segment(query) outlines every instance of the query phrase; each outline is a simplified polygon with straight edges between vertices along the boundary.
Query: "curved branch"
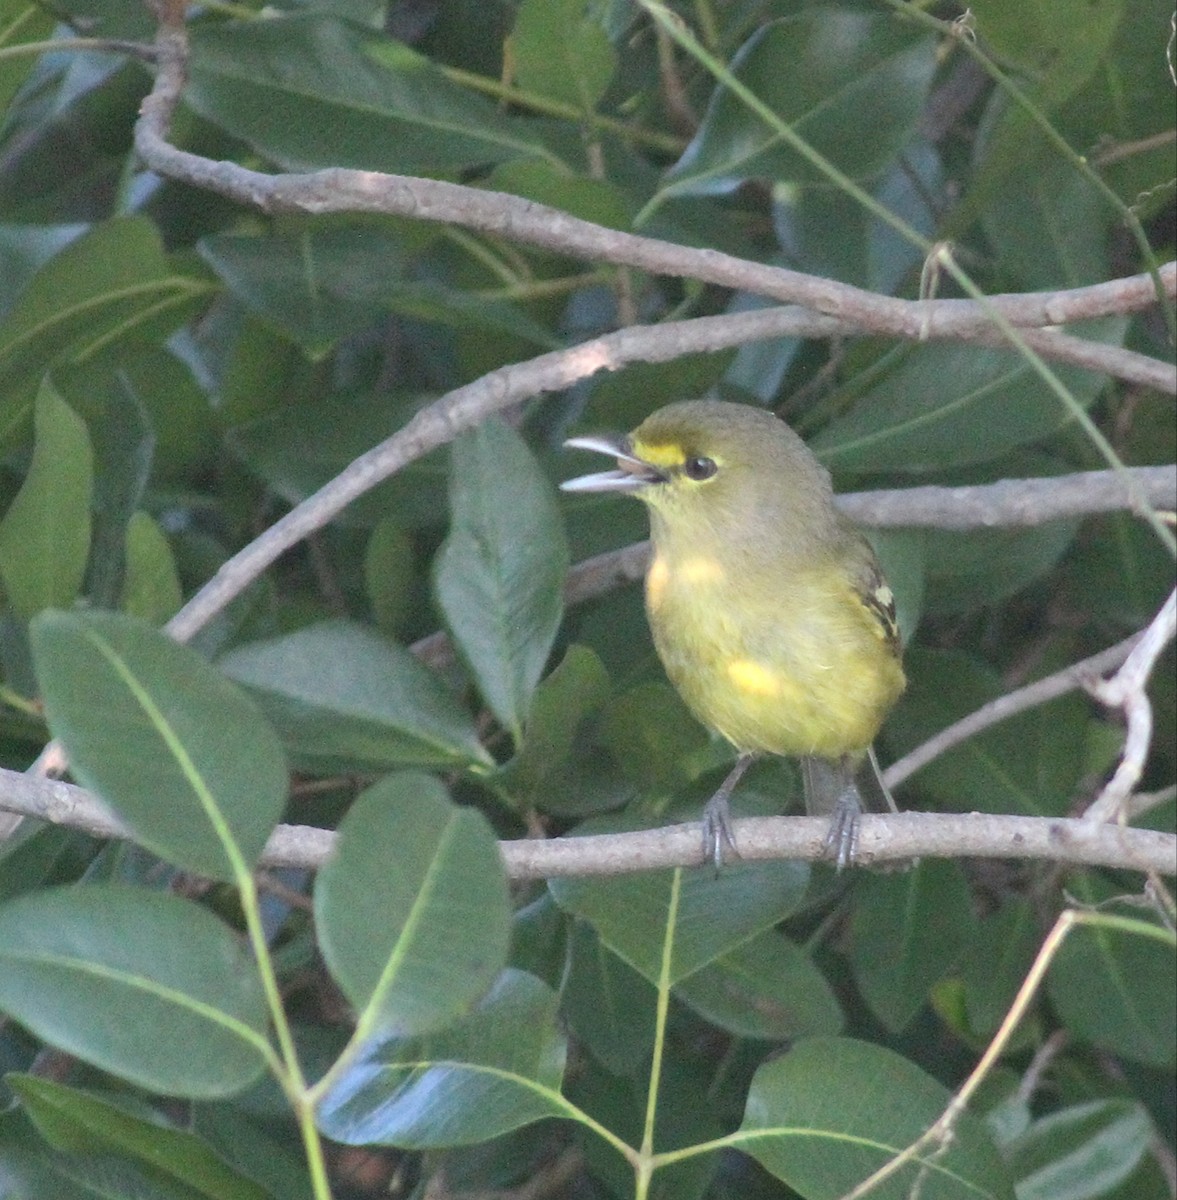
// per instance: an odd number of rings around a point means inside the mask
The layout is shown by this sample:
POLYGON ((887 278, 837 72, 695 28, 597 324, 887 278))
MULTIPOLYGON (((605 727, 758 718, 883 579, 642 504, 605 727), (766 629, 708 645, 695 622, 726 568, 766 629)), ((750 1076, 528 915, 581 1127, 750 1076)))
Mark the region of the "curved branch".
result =
MULTIPOLYGON (((1177 837, 1154 831, 1071 819, 905 812, 862 817, 856 861, 863 866, 922 857, 971 857, 1031 859, 1177 874, 1177 837)), ((706 861, 698 823, 689 823, 627 833, 500 842, 508 875, 515 879, 618 874, 680 866, 698 866, 706 861)), ((95 836, 131 839, 128 829, 91 793, 72 785, 0 769, 0 809, 89 832, 95 836)), ((775 817, 742 819, 733 823, 739 856, 746 861, 789 859, 824 860, 828 821, 822 818, 775 817)), ((282 825, 271 835, 259 866, 317 869, 333 851, 336 834, 314 827, 282 825)))
MULTIPOLYGON (((996 335, 987 308, 972 300, 907 300, 874 294, 846 284, 705 249, 683 246, 603 227, 520 197, 436 180, 338 168, 302 174, 267 174, 182 151, 167 142, 167 132, 185 82, 188 46, 181 13, 172 13, 161 25, 156 45, 160 65, 152 92, 144 99, 134 135, 135 150, 151 170, 268 213, 370 212, 452 224, 588 260, 635 267, 657 275, 685 277, 799 304, 850 323, 855 329, 918 339, 996 335)), ((1078 289, 987 297, 986 303, 1016 326, 1042 327, 1147 308, 1158 300, 1152 277, 1144 274, 1078 289)), ((1161 283, 1168 297, 1177 295, 1177 262, 1160 268, 1161 283)))

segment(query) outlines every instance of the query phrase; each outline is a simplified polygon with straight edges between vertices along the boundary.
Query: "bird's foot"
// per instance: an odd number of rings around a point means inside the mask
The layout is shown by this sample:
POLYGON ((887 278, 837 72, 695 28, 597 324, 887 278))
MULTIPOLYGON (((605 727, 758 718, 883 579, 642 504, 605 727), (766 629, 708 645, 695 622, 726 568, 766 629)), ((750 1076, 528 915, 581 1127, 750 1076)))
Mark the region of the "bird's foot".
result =
POLYGON ((725 844, 737 858, 739 857, 734 838, 730 808, 729 793, 721 788, 704 806, 702 817, 703 851, 705 860, 712 863, 717 873, 723 865, 724 851, 725 844))
POLYGON ((833 862, 835 869, 839 873, 847 867, 854 864, 857 852, 860 826, 861 806, 854 791, 849 790, 839 796, 831 816, 830 826, 823 843, 823 854, 833 862))

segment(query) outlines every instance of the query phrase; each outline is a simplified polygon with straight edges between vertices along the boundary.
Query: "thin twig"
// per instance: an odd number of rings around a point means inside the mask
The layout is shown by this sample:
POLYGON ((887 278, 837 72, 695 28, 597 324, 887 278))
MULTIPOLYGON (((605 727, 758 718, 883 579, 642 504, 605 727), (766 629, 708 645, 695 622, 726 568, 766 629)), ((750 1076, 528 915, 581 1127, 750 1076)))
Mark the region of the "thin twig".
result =
POLYGON ((1088 808, 1084 818, 1093 821, 1108 821, 1120 819, 1131 794, 1142 775, 1151 743, 1153 726, 1152 709, 1147 693, 1147 684, 1157 660, 1177 632, 1177 589, 1169 597, 1141 636, 1122 666, 1112 678, 1088 680, 1086 685, 1091 694, 1108 706, 1122 708, 1128 728, 1123 753, 1117 769, 1097 798, 1088 808))

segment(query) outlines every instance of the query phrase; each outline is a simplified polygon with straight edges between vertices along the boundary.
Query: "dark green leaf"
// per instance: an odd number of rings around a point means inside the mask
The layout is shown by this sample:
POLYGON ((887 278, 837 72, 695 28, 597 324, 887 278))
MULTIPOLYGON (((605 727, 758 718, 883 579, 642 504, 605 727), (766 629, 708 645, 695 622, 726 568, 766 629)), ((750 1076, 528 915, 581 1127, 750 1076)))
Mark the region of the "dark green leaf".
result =
MULTIPOLYGON (((902 353, 898 366, 864 393, 849 411, 810 439, 811 448, 831 470, 918 473, 985 462, 1056 432, 1072 420, 1069 410, 1026 361, 1013 352, 942 343, 915 345, 902 353)), ((1097 372, 1056 366, 1055 373, 1083 408, 1090 407, 1105 385, 1097 372)), ((1126 324, 1118 319, 1098 329, 1089 328, 1086 336, 1116 345, 1122 340, 1126 324)))
POLYGON ((549 812, 566 813, 583 804, 585 776, 592 774, 590 764, 571 760, 578 731, 585 720, 597 712, 607 696, 610 680, 598 656, 585 647, 572 645, 556 668, 539 684, 534 692, 521 751, 495 779, 495 786, 510 794, 520 808, 536 807, 549 812))
POLYGON ((976 923, 970 951, 960 965, 969 1029, 977 1035, 988 1037, 995 1033, 1023 983, 1043 936, 1034 908, 1028 901, 1016 897, 1006 901, 999 910, 976 923))
POLYGON ((934 984, 966 954, 974 930, 969 890, 957 863, 924 859, 908 872, 886 875, 866 873, 857 881, 853 957, 856 980, 871 1009, 891 1030, 903 1030, 925 1003, 934 984))
POLYGON ((479 741, 471 717, 440 679, 402 647, 361 626, 339 621, 325 621, 288 635, 238 647, 220 661, 225 673, 250 689, 300 760, 318 768, 380 770, 409 765, 487 767, 491 760, 479 741))
POLYGON ((1171 1069, 1177 1059, 1177 961, 1172 946, 1116 929, 1096 925, 1079 927, 1069 934, 1052 963, 1048 977, 1049 996, 1065 1027, 1074 1035, 1120 1055, 1164 1069, 1171 1069))
POLYGON ((340 166, 407 174, 446 172, 520 156, 548 155, 527 125, 502 115, 492 104, 449 82, 440 69, 402 43, 361 32, 333 18, 310 14, 272 18, 266 21, 204 26, 195 37, 191 81, 184 98, 200 113, 288 170, 340 166))
POLYGON ((453 443, 450 476, 451 530, 436 562, 436 592, 455 642, 470 668, 489 707, 519 744, 531 697, 546 664, 563 612, 562 592, 569 554, 553 489, 519 436, 500 421, 492 420, 464 434, 453 443))
POLYGON ((80 590, 90 549, 93 458, 87 427, 46 381, 42 386, 35 403, 35 439, 32 459, 22 487, 0 522, 0 574, 8 600, 16 614, 26 620, 46 608, 69 608, 80 590))
MULTIPOLYGON (((940 1116, 951 1098, 947 1089, 892 1050, 849 1039, 814 1038, 800 1042, 787 1054, 762 1066, 753 1079, 740 1132, 749 1136, 744 1148, 766 1168, 808 1200, 834 1200, 873 1173, 920 1136, 940 1116)), ((1013 1190, 1006 1170, 978 1122, 966 1112, 956 1126, 948 1148, 933 1146, 870 1193, 873 1200, 908 1200, 916 1187, 921 1200, 1013 1200, 1013 1190)))
MULTIPOLYGON (((732 62, 734 76, 810 146, 844 172, 859 180, 875 175, 887 165, 907 139, 919 115, 935 66, 935 42, 890 17, 831 5, 773 22, 757 31, 732 62)), ((824 174, 785 144, 779 134, 731 92, 718 89, 700 128, 684 155, 668 174, 663 196, 728 191, 746 179, 765 178, 778 182, 826 182, 824 174)))
POLYGON ((810 875, 805 863, 780 862, 727 864, 719 875, 707 870, 662 871, 597 880, 569 878, 549 880, 549 886, 561 907, 587 920, 597 931, 603 942, 656 986, 661 978, 664 954, 670 951, 669 982, 677 983, 761 933, 789 915, 801 900, 810 875))
POLYGON ((522 972, 508 970, 474 1013, 458 1025, 432 1038, 395 1040, 375 1045, 361 1062, 350 1065, 318 1105, 318 1125, 331 1139, 353 1145, 393 1145, 409 1148, 466 1145, 490 1139, 543 1118, 575 1115, 559 1094, 566 1048, 557 1025, 557 995, 539 980, 522 972))
POLYGON ((143 338, 165 336, 207 290, 203 281, 173 272, 165 259, 157 230, 146 218, 121 218, 94 227, 89 233, 66 246, 36 274, 0 326, 0 444, 9 439, 26 417, 32 397, 46 369, 57 362, 78 360, 143 338))
POLYGON ((242 1089, 261 1073, 267 1017, 260 979, 236 935, 203 908, 174 895, 103 884, 38 892, 0 906, 0 1007, 50 1044, 153 1092, 194 1097, 227 1095, 242 1089))
MULTIPOLYGON (((1091 717, 1084 697, 1072 695, 1006 719, 962 743, 922 768, 913 780, 914 785, 950 810, 1046 816, 1065 813, 1082 770, 1091 717)), ((899 753, 914 748, 943 728, 1008 691, 998 674, 974 655, 959 651, 938 651, 916 648, 906 654, 909 688, 888 721, 886 737, 890 746, 899 753)))
POLYGON ((561 984, 561 1014, 578 1040, 601 1062, 617 1075, 640 1076, 648 1067, 648 1058, 655 1041, 656 1010, 658 994, 655 987, 617 955, 610 951, 587 922, 577 921, 572 924, 566 972, 561 984))
POLYGON ((141 622, 121 614, 94 611, 74 614, 47 612, 35 619, 31 631, 33 651, 51 732, 62 741, 77 780, 97 793, 126 821, 142 844, 183 868, 218 879, 233 880, 255 863, 284 808, 288 775, 279 741, 250 700, 196 653, 141 622))
POLYGON ((739 1037, 786 1041, 808 1036, 835 1035, 841 1032, 844 1018, 830 986, 805 952, 772 929, 747 942, 678 983, 674 995, 712 1023, 739 1037))
POLYGON ((148 1166, 164 1185, 175 1183, 208 1200, 269 1200, 268 1193, 227 1166, 202 1139, 189 1132, 164 1125, 154 1113, 151 1118, 130 1112, 111 1097, 105 1097, 32 1076, 10 1074, 5 1078, 46 1140, 58 1151, 79 1154, 117 1154, 148 1166))
POLYGON ((315 921, 326 964, 357 1012, 357 1043, 376 1037, 407 1037, 438 1029, 468 1009, 487 989, 506 961, 510 921, 506 882, 496 838, 478 811, 453 805, 440 782, 430 776, 406 773, 389 777, 362 793, 343 820, 335 852, 320 872, 315 890, 315 921))

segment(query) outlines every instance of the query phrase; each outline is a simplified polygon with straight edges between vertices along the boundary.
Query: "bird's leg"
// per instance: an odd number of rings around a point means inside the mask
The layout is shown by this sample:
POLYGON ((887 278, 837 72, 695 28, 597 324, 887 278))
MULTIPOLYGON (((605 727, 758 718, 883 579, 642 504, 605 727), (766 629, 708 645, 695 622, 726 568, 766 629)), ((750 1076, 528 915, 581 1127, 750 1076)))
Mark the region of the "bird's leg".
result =
POLYGON ((754 760, 756 755, 748 753, 740 753, 733 767, 720 786, 704 807, 702 818, 704 857, 711 860, 717 872, 721 867, 723 860, 723 848, 724 842, 738 856, 731 823, 730 800, 731 795, 742 776, 754 760))
POLYGON ((801 759, 807 811, 811 816, 830 815, 830 825, 823 843, 823 850, 839 872, 853 863, 857 849, 860 817, 864 809, 856 778, 856 764, 847 756, 831 761, 811 756, 801 759))
POLYGON ((837 873, 855 862, 862 810, 857 788, 852 785, 841 793, 836 802, 831 818, 830 826, 823 843, 824 852, 833 862, 837 873))

